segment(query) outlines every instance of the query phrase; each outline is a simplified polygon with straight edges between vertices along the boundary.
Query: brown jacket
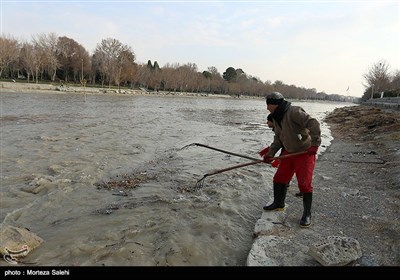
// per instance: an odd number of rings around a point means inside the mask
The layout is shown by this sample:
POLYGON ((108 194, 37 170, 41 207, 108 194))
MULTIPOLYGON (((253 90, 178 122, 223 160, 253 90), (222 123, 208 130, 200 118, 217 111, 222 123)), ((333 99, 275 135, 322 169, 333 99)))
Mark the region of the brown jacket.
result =
POLYGON ((304 111, 304 109, 298 106, 290 106, 290 108, 285 112, 280 125, 274 119, 274 131, 275 133, 274 140, 270 147, 270 151, 266 155, 273 157, 278 150, 283 147, 288 153, 292 153, 306 151, 311 146, 319 146, 321 143, 321 131, 319 122, 304 111))

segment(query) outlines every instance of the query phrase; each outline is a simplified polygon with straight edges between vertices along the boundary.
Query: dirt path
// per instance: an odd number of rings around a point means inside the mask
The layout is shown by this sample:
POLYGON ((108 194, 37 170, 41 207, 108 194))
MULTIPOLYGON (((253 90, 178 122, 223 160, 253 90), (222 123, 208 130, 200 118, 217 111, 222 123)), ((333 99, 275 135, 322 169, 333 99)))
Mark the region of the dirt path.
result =
MULTIPOLYGON (((287 212, 287 233, 297 237, 293 238, 307 247, 318 238, 335 235, 356 238, 360 243, 363 256, 351 265, 370 266, 400 266, 400 175, 399 171, 400 155, 400 112, 385 111, 377 108, 365 106, 350 106, 336 109, 327 116, 326 120, 331 127, 334 140, 327 150, 318 159, 314 175, 313 220, 312 228, 299 230, 298 223, 302 213, 302 200, 293 196, 297 191, 296 183, 292 183, 288 193, 287 203, 290 207, 287 212)), ((314 261, 307 260, 306 265, 319 265, 314 261)))
POLYGON ((316 170, 315 187, 316 185, 315 211, 320 218, 316 225, 322 230, 330 228, 331 233, 354 237, 359 241, 363 252, 363 257, 357 262, 361 265, 377 265, 391 266, 400 265, 400 163, 400 112, 388 111, 373 107, 365 106, 337 108, 325 119, 330 125, 335 140, 325 153, 319 158, 316 170))

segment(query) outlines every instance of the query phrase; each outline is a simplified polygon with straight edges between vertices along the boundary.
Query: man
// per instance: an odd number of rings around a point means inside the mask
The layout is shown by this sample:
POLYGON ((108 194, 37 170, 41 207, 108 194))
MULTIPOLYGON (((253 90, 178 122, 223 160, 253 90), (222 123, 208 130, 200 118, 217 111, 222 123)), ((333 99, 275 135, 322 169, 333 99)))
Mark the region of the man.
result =
POLYGON ((298 184, 300 191, 303 195, 303 204, 304 210, 300 222, 300 227, 308 227, 311 223, 311 216, 312 194, 313 190, 312 183, 313 172, 315 167, 316 154, 321 143, 321 132, 319 122, 308 114, 300 106, 292 106, 290 102, 286 101, 280 92, 274 92, 266 96, 267 109, 272 115, 275 133, 273 142, 270 146, 269 151, 265 154, 263 158, 265 162, 272 162, 271 158, 283 147, 285 155, 304 151, 304 154, 296 155, 282 159, 273 179, 273 186, 274 200, 272 204, 263 207, 265 211, 282 210, 285 208, 286 186, 295 174, 297 178, 298 184))
MULTIPOLYGON (((272 129, 273 132, 274 130, 274 126, 273 122, 272 113, 270 113, 267 117, 267 126, 272 129)), ((269 150, 269 146, 267 146, 259 152, 259 154, 262 158, 269 150)), ((279 166, 280 160, 274 160, 271 164, 272 166, 277 168, 279 166)), ((300 191, 295 194, 296 197, 302 197, 303 195, 301 191, 300 191)), ((283 154, 284 149, 282 149, 280 153, 280 155, 284 155, 283 154)), ((289 183, 288 182, 287 187, 289 187, 289 183)))

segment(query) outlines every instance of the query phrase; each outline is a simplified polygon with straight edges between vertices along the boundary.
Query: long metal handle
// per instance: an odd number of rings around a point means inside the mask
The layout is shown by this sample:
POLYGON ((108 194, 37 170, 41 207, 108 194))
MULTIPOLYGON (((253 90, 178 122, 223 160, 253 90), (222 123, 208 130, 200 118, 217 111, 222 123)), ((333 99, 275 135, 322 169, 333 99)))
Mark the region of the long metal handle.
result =
MULTIPOLYGON (((221 173, 227 171, 233 170, 234 169, 243 167, 260 163, 267 163, 262 160, 256 160, 254 161, 253 161, 236 165, 222 169, 214 171, 210 173, 207 173, 206 176, 209 176, 221 173)), ((275 160, 283 159, 298 155, 305 154, 307 153, 307 151, 303 151, 301 152, 293 153, 276 157, 271 158, 272 161, 275 160)))
POLYGON ((187 145, 182 148, 181 149, 181 150, 187 147, 194 146, 199 146, 210 149, 220 152, 236 156, 252 160, 259 160, 259 159, 245 155, 243 155, 235 153, 228 151, 213 147, 199 143, 194 143, 187 145))
POLYGON ((282 159, 298 155, 306 154, 309 152, 307 151, 300 151, 302 152, 291 153, 284 155, 276 157, 271 158, 272 160, 281 159, 282 159))
MULTIPOLYGON (((228 154, 244 158, 256 161, 259 161, 259 159, 245 155, 243 155, 235 153, 217 148, 209 146, 204 144, 198 143, 194 143, 187 145, 182 148, 181 149, 181 150, 187 147, 192 146, 199 146, 203 147, 217 151, 228 154)), ((297 155, 299 155, 307 153, 307 151, 301 151, 303 152, 298 152, 276 157, 271 158, 271 160, 279 159, 283 159, 289 157, 297 155)))
MULTIPOLYGON (((212 172, 206 173, 203 177, 198 180, 195 186, 194 190, 196 191, 203 187, 204 181, 206 177, 221 173, 238 168, 239 168, 260 163, 266 163, 262 160, 256 160, 254 161, 248 162, 233 166, 222 169, 216 170, 212 172)), ((290 157, 307 153, 307 151, 301 151, 303 152, 299 152, 276 157, 270 159, 272 160, 282 159, 290 157)))
POLYGON ((264 161, 262 160, 256 160, 258 161, 254 161, 241 164, 229 167, 222 169, 217 170, 209 173, 205 174, 205 176, 209 176, 217 174, 231 170, 238 168, 239 168, 243 167, 260 163, 264 163, 264 161))

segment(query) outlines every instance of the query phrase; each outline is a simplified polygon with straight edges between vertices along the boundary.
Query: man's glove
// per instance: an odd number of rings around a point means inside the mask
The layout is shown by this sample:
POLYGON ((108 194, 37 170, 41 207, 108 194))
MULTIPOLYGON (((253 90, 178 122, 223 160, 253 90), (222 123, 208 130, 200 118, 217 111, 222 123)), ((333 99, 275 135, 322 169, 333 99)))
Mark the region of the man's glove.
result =
POLYGON ((270 148, 268 145, 267 147, 263 148, 259 153, 260 156, 263 157, 264 157, 265 154, 269 152, 270 148))
POLYGON ((318 146, 312 146, 307 149, 309 150, 307 150, 309 155, 316 155, 318 150, 318 146))
POLYGON ((271 166, 275 168, 277 168, 279 166, 280 162, 279 160, 274 160, 273 162, 272 160, 271 166))
POLYGON ((266 163, 271 163, 273 161, 273 157, 267 156, 265 156, 267 155, 263 156, 263 161, 266 163))

